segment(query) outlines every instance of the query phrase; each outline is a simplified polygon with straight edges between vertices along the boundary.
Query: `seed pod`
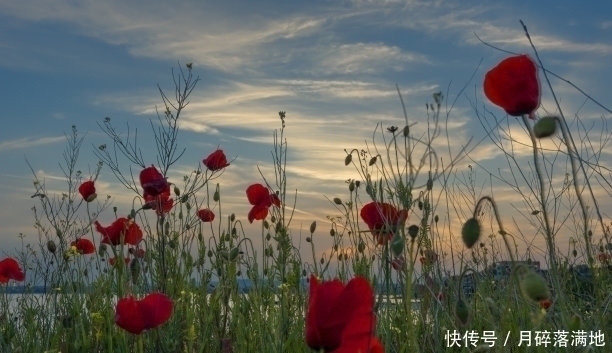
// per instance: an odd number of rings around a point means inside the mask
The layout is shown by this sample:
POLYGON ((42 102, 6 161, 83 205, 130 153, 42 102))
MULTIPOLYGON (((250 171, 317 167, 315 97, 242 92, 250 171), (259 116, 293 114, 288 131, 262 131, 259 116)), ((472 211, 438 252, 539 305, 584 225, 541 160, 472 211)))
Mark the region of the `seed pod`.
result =
POLYGON ((549 117, 543 117, 538 120, 535 124, 533 128, 534 134, 537 138, 544 138, 548 137, 552 135, 556 132, 557 126, 556 122, 557 118, 548 116, 549 117))
POLYGON ((474 218, 469 218, 464 224, 462 228, 462 239, 464 243, 467 248, 471 248, 478 240, 480 238, 481 228, 478 220, 474 218))

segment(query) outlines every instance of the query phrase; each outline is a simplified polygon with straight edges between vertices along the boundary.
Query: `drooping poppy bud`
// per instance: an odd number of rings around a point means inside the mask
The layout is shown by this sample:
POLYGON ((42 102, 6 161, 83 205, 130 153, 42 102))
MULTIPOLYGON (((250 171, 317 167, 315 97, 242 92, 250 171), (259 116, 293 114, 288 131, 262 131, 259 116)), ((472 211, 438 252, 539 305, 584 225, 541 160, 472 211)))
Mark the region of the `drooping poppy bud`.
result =
POLYGON ((557 118, 548 116, 549 117, 543 117, 538 120, 535 124, 533 128, 534 134, 537 138, 545 138, 551 136, 556 132, 557 126, 557 118))
POLYGON ((528 270, 522 277, 519 282, 519 284, 521 291, 526 298, 534 301, 539 302, 550 299, 550 291, 547 284, 546 280, 541 276, 536 273, 532 270, 528 270))
POLYGON ((470 248, 477 242, 480 237, 481 228, 479 222, 476 218, 469 218, 464 224, 462 228, 462 239, 466 247, 470 248))

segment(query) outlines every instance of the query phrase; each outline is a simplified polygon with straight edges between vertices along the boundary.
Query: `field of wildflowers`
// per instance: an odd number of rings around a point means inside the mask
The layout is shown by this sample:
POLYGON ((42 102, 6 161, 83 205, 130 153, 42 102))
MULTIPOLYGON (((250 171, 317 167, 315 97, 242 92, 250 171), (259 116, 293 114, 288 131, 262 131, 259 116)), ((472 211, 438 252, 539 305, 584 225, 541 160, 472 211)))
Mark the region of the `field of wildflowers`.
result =
MULTIPOLYGON (((175 95, 161 94, 164 109, 154 123, 156 161, 143 160, 136 137, 120 133, 108 117, 99 124, 112 143, 97 147, 98 168, 93 175, 83 175, 76 166, 83 141, 75 126, 68 138, 62 167, 68 187, 62 195, 51 195, 42 180, 34 179, 35 221, 40 246, 29 246, 0 261, 0 352, 351 352, 608 352, 612 323, 608 310, 612 297, 612 241, 589 179, 594 164, 581 158, 564 114, 538 116, 541 92, 548 75, 534 47, 534 55, 510 55, 486 73, 481 83, 486 97, 507 114, 508 124, 522 124, 534 155, 530 166, 513 166, 531 185, 514 187, 524 194, 546 245, 546 271, 517 248, 515 238, 505 227, 494 196, 484 196, 460 207, 469 209, 460 229, 443 229, 435 204, 448 201, 453 166, 470 151, 456 151, 455 159, 442 164, 433 147, 443 131, 443 95, 436 92, 428 106, 429 135, 414 136, 407 116, 403 128, 392 126, 383 131, 384 146, 346 151, 345 167, 355 167, 356 178, 348 181, 347 197, 330 199, 341 214, 330 217, 333 252, 326 255, 316 254, 315 242, 319 224, 312 222, 305 244, 297 244, 291 228, 291 200, 287 188, 286 112, 279 112, 280 128, 275 132, 272 156, 275 175, 254 180, 245 190, 245 201, 252 206, 246 218, 222 208, 223 186, 216 180, 233 166, 221 148, 212 151, 180 181, 166 177, 183 155, 177 144, 180 117, 198 80, 189 64, 174 75, 175 95), (95 192, 101 169, 106 167, 133 196, 132 209, 119 209, 95 192), (461 257, 461 268, 448 269, 440 257, 447 252, 438 239, 443 236, 460 238, 465 249, 449 250, 461 257), (560 254, 556 242, 559 225, 568 218, 578 228, 569 255, 560 254), (567 178, 560 191, 551 180, 555 165, 568 166, 567 178), (26 281, 25 294, 11 305, 10 285, 26 281), (257 243, 243 229, 245 222, 262 224, 257 243), (542 139, 557 139, 561 157, 540 147, 542 139), (45 289, 43 297, 28 296, 36 285, 45 289), (568 198, 569 208, 560 207, 558 195, 568 198), (496 230, 485 239, 489 228, 496 230)), ((504 150, 510 164, 513 160, 512 150, 504 150)))

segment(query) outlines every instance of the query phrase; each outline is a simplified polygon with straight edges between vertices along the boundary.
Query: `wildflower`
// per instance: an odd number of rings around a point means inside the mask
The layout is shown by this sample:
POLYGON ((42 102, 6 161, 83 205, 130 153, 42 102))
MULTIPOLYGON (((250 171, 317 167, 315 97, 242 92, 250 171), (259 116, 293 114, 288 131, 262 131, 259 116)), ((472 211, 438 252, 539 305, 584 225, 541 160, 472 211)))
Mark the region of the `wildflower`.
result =
POLYGON ((167 190, 169 191, 169 185, 165 177, 158 171, 156 167, 153 165, 142 170, 139 177, 142 188, 143 188, 144 194, 153 197, 157 196, 167 190))
POLYGON ((403 226, 408 216, 407 210, 398 211, 393 205, 381 202, 372 202, 363 206, 360 212, 361 217, 368 227, 378 244, 386 244, 393 236, 398 229, 403 226))
POLYGON ((78 238, 74 241, 70 243, 71 247, 75 247, 77 252, 80 254, 91 254, 95 252, 95 247, 93 243, 89 239, 83 238, 78 238))
POLYGON ((502 61, 495 67, 486 73, 483 86, 485 94, 490 101, 504 109, 508 115, 519 116, 526 114, 533 119, 533 112, 539 107, 540 101, 540 85, 537 74, 537 68, 533 60, 527 55, 519 55, 507 58, 502 61))
POLYGON ((249 212, 248 217, 249 222, 251 223, 255 220, 262 220, 266 218, 268 214, 268 208, 274 205, 280 208, 280 198, 274 193, 270 193, 268 188, 260 184, 253 184, 247 188, 246 192, 249 203, 253 206, 249 212))
POLYGON ((97 196, 95 187, 93 179, 82 183, 78 188, 78 190, 81 195, 86 202, 92 202, 97 196))
POLYGON ((162 192, 157 195, 152 195, 145 192, 143 196, 145 203, 143 208, 148 209, 153 209, 160 216, 169 212, 172 208, 174 204, 174 200, 170 196, 170 188, 168 183, 167 186, 162 192))
POLYGON ((310 278, 309 299, 306 318, 306 329, 305 334, 306 342, 310 348, 327 352, 383 352, 382 345, 373 335, 376 320, 373 311, 373 291, 370 285, 364 278, 358 277, 354 278, 345 285, 338 280, 329 281, 320 283, 313 274, 310 278))
POLYGON ((122 243, 126 244, 137 245, 143 237, 142 231, 136 223, 123 217, 116 219, 109 227, 104 227, 97 221, 95 222, 96 230, 103 235, 102 242, 103 244, 118 245, 122 243))
POLYGON ((197 213, 198 218, 203 222, 211 222, 214 220, 215 216, 215 214, 210 209, 206 208, 207 209, 200 209, 197 213))
POLYGON ((133 334, 139 334, 145 330, 154 328, 163 324, 170 318, 173 308, 173 302, 165 295, 161 293, 152 293, 139 300, 135 299, 132 295, 119 299, 116 305, 115 314, 115 323, 120 327, 133 334))
POLYGON ((229 166, 229 164, 223 150, 217 149, 209 155, 203 160, 203 164, 211 171, 217 171, 229 166))
POLYGON ((0 261, 0 283, 5 284, 11 279, 20 282, 25 280, 25 275, 23 271, 16 260, 12 258, 7 258, 0 261))

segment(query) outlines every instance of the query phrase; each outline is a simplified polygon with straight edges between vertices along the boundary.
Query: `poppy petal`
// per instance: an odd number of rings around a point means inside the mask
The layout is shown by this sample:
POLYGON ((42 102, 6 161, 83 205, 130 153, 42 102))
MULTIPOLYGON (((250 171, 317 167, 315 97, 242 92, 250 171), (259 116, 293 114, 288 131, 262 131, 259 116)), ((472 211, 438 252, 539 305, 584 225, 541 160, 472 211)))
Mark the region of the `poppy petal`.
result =
POLYGON ((246 190, 247 198, 251 205, 258 205, 265 202, 269 197, 269 189, 261 184, 254 184, 249 186, 246 190))

